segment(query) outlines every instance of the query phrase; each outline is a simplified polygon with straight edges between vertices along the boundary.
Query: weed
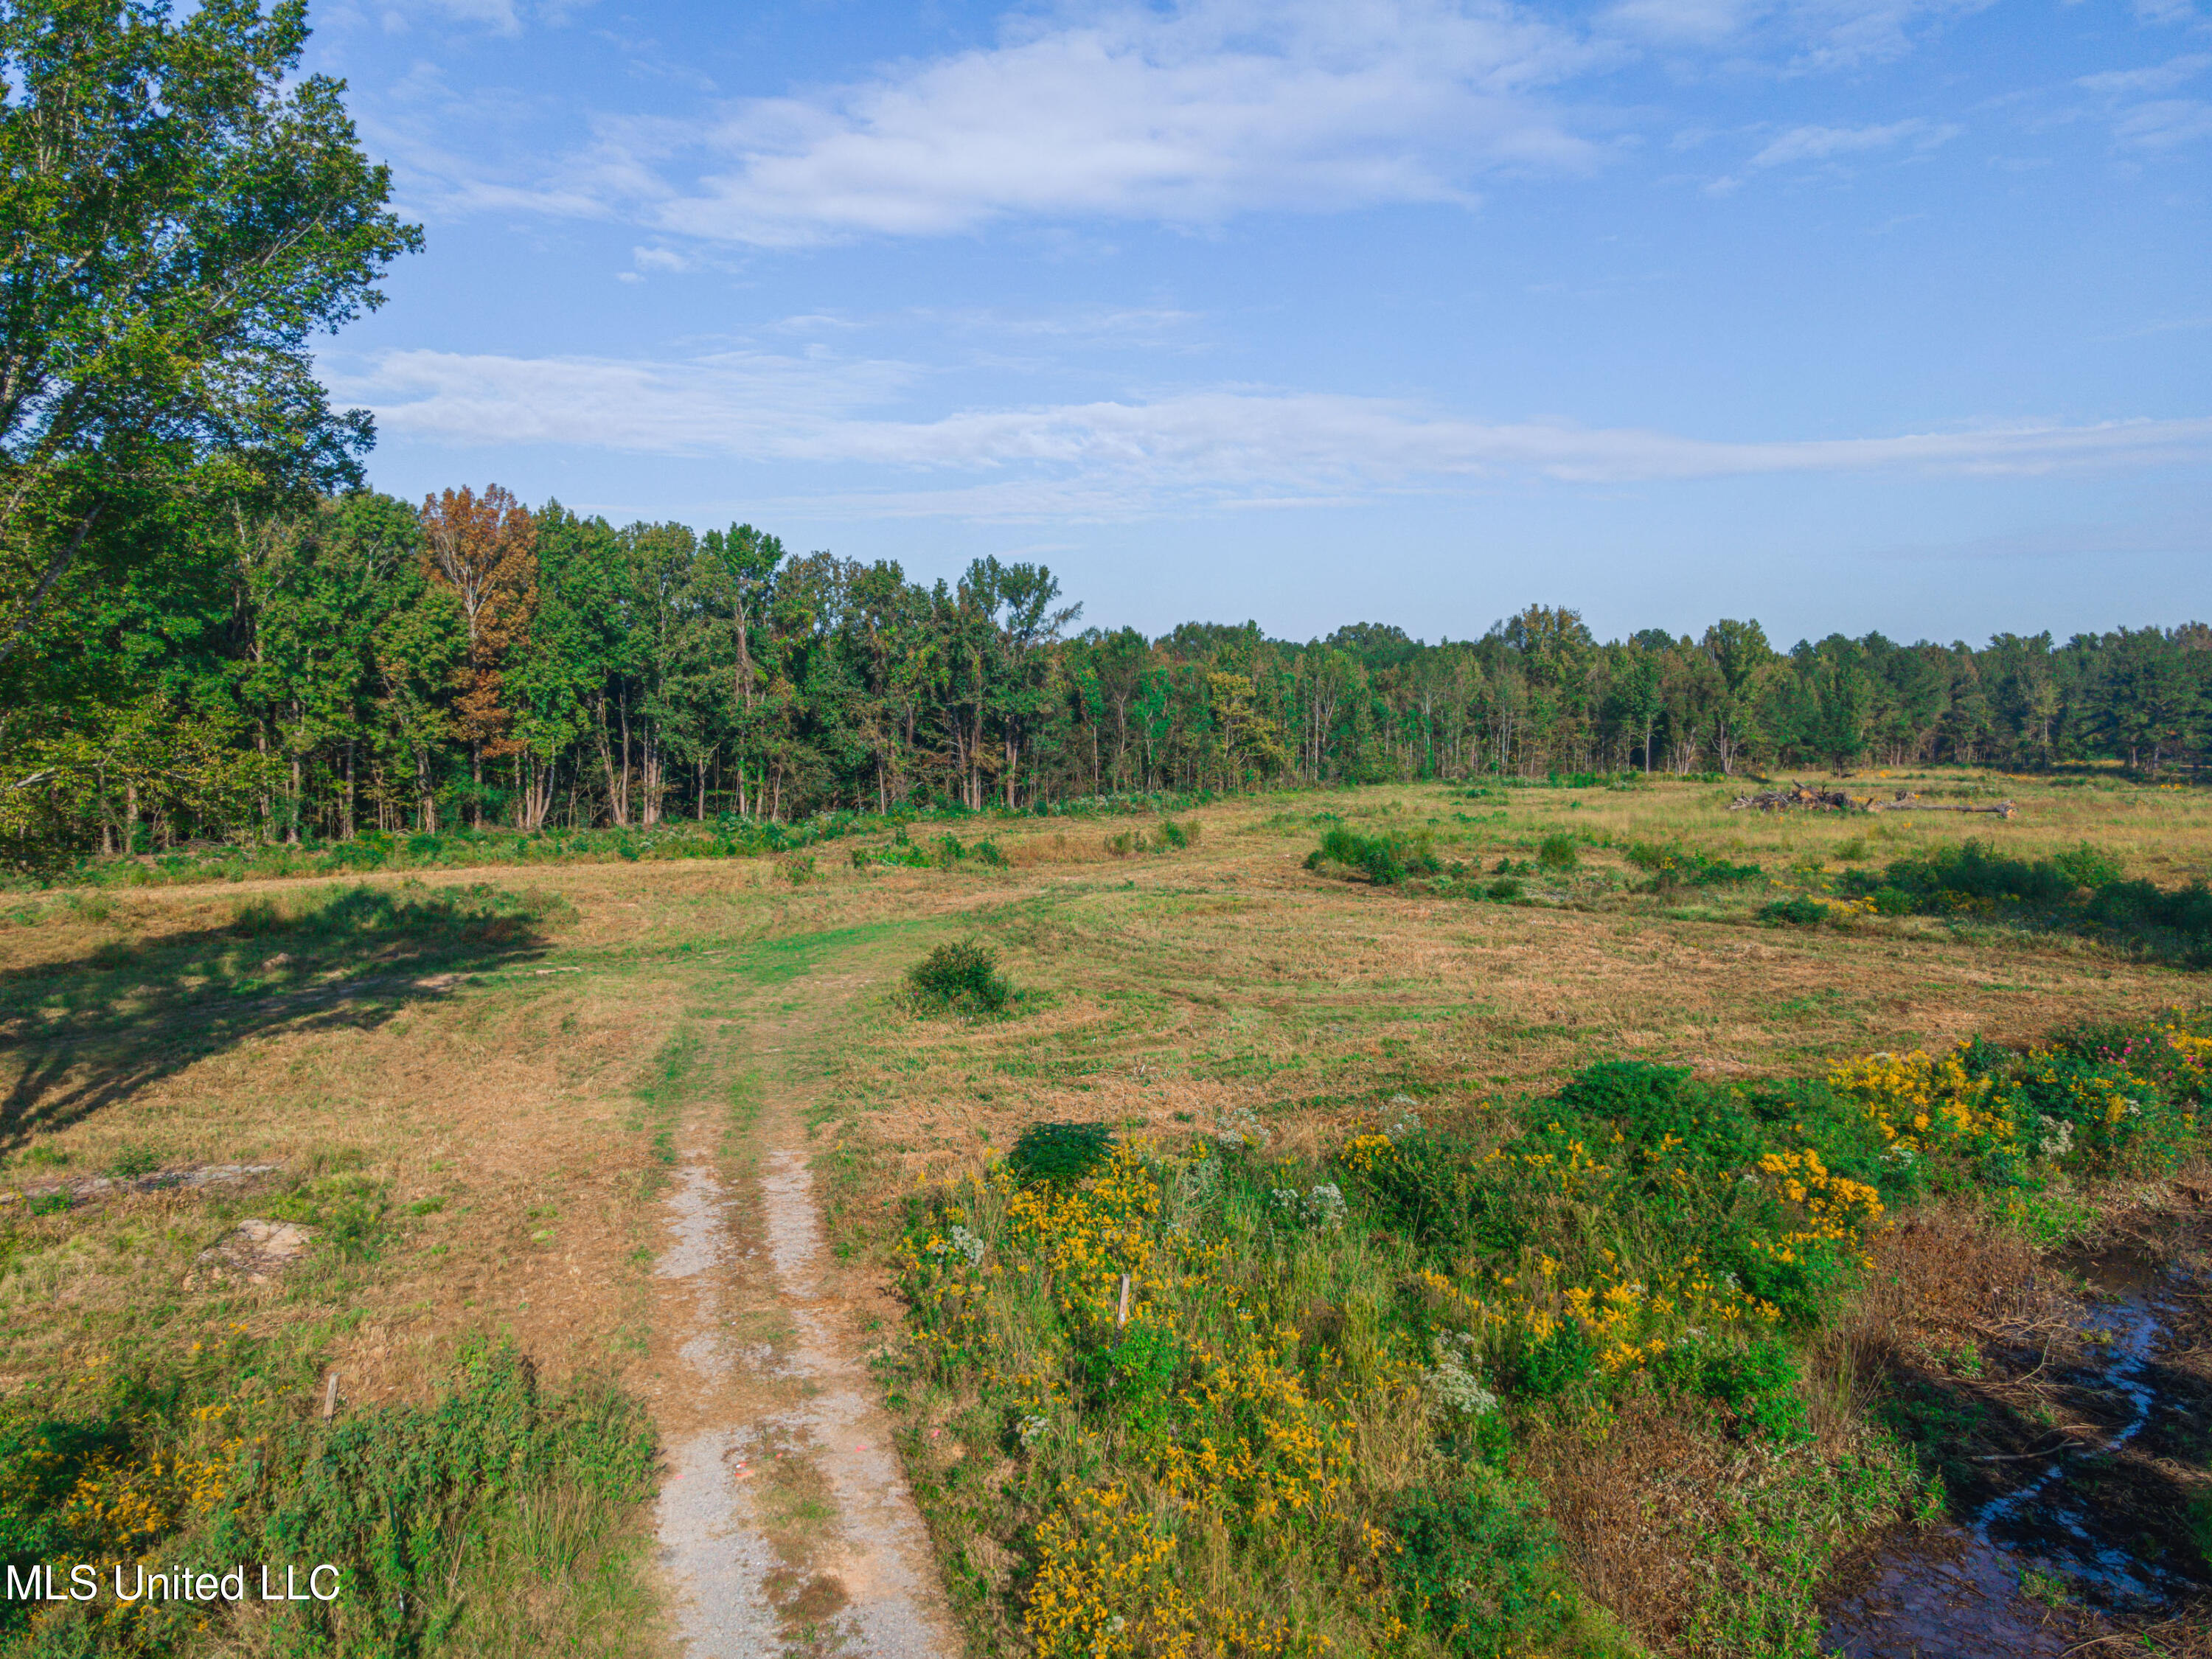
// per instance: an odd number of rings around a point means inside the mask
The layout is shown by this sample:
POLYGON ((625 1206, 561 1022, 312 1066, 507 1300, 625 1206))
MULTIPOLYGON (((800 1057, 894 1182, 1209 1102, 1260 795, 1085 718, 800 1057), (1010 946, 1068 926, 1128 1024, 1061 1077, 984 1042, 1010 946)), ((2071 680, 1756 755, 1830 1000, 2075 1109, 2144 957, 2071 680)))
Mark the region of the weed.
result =
POLYGON ((124 1147, 110 1161, 103 1173, 118 1179, 128 1179, 152 1173, 161 1167, 161 1158, 150 1147, 142 1145, 124 1147))
POLYGON ((1548 872, 1565 872, 1575 869, 1580 863, 1579 851, 1574 837, 1562 834, 1555 834, 1545 837, 1539 847, 1538 861, 1540 867, 1548 872))
POLYGON ((939 945, 908 972, 908 998, 918 1009, 975 1014, 994 1014, 1002 1012, 1015 994, 1009 982, 998 974, 996 951, 973 939, 939 945))
POLYGON ((1531 1487, 1477 1462, 1455 1479, 1403 1496, 1389 1517, 1398 1547, 1390 1562, 1407 1624, 1431 1637, 1449 1654, 1479 1659, 1539 1649, 1562 1627, 1571 1603, 1565 1592, 1552 1531, 1540 1517, 1536 1495, 1531 1487))

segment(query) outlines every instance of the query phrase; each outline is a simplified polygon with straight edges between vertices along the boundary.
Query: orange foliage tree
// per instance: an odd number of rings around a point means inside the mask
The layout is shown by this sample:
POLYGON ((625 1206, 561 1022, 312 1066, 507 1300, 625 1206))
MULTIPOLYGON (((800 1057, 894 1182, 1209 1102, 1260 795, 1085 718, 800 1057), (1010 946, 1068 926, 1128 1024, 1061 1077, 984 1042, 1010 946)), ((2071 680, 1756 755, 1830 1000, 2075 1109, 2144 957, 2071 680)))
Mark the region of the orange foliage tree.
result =
POLYGON ((467 488, 426 496, 421 515, 423 556, 432 577, 453 588, 466 623, 467 653, 457 673, 455 711, 459 735, 469 745, 473 787, 472 822, 480 829, 483 823, 483 762, 510 753, 511 713, 501 699, 503 667, 525 646, 536 604, 538 575, 532 514, 503 488, 493 483, 479 496, 467 488))

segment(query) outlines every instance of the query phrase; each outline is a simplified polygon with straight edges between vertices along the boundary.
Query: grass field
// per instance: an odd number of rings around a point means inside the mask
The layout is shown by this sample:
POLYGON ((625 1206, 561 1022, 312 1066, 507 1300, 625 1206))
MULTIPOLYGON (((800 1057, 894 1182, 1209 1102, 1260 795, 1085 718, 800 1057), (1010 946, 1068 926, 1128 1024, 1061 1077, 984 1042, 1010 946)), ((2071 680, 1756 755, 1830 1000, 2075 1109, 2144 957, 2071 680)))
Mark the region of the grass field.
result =
MULTIPOLYGON (((2212 875, 2212 799, 2196 792, 1946 775, 1861 781, 1960 800, 2015 798, 2018 817, 1730 814, 1719 787, 1393 788, 1228 800, 1154 818, 932 825, 912 868, 880 833, 767 858, 592 863, 33 893, 1 899, 0 1523, 9 1559, 252 1559, 311 1537, 355 1575, 329 1608, 64 1611, 0 1628, 22 1651, 659 1651, 671 1643, 647 1529, 655 1444, 688 1411, 652 1279, 677 1138, 714 1124, 735 1179, 757 1170, 774 1122, 803 1137, 857 1332, 873 1322, 908 1470, 975 1652, 1811 1652, 1823 1602, 1890 1528, 1961 1504, 1927 1425, 1938 1405, 1979 1435, 2016 1329, 2065 1320, 2034 1301, 2069 1248, 2131 1237, 2179 1261, 2204 1249, 2190 1194, 2207 1180, 2187 1104, 1999 1181, 1990 1140, 1925 1145, 1917 1175, 1878 1174, 1877 1078, 1807 1127, 1761 1094, 1878 1053, 1945 1054, 1968 1038, 2022 1051, 2068 1028, 2150 1021, 2205 1002, 2186 926, 1972 895, 1882 912, 1887 871, 1974 838, 2027 862, 2094 852, 2166 894, 2212 875), (1686 1121, 1747 1125, 1662 1203, 1638 1163, 1573 1133, 1627 1120, 1562 1087, 1613 1060, 1686 1070, 1686 1121), (918 1014, 901 976, 932 947, 975 939, 1021 994, 1003 1018, 918 1014), (1120 1150, 1074 1185, 1018 1182, 1001 1160, 1041 1121, 1104 1125, 1120 1150), (1832 1256, 1729 1316, 1717 1251, 1832 1256), (306 1249, 259 1281, 215 1255, 246 1218, 307 1228, 306 1249), (1781 1170, 1758 1213, 1698 1181, 1818 1144, 1826 1164, 1781 1170), (1332 831, 1399 848, 1401 879, 1316 854, 1332 831), (1496 1152, 1569 1170, 1542 1194, 1498 1187, 1496 1152), (1681 1359, 1683 1328, 1733 1320, 1711 1362, 1681 1359), (1510 1238, 1442 1224, 1477 1210, 1510 1220, 1510 1238), (1567 1350, 1596 1329, 1647 1358, 1567 1350), (1485 1580, 1452 1552, 1470 1537, 1499 1568, 1485 1580)), ((2182 1559, 2193 1514, 2212 1532, 2212 1447, 2174 1431, 2141 1528, 2182 1559)), ((2058 1590, 2060 1620, 2119 1616, 2058 1590)))

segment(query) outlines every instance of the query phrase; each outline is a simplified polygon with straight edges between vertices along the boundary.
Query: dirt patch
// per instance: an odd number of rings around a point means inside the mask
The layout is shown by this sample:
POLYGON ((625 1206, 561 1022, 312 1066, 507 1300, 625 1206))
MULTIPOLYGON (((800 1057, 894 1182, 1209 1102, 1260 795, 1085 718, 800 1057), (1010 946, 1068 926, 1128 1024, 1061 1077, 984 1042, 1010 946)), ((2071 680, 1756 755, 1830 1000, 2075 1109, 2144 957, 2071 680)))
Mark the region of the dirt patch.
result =
POLYGON ((0 1205, 62 1197, 72 1205, 108 1197, 238 1186, 283 1170, 282 1164, 192 1165, 158 1170, 131 1176, 83 1176, 24 1183, 18 1193, 0 1193, 0 1205))
POLYGON ((315 1236, 311 1229, 295 1224, 251 1218, 241 1222, 217 1244, 200 1253, 193 1277, 198 1285, 211 1286, 225 1283, 258 1286, 270 1283, 307 1251, 315 1236))

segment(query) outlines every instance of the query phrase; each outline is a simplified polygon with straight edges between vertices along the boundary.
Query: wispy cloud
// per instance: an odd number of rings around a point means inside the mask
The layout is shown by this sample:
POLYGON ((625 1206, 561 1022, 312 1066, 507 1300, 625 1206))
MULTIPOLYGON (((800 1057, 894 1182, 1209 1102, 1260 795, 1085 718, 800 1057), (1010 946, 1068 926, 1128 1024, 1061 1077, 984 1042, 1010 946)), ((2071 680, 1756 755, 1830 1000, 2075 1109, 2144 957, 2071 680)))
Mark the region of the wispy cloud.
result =
POLYGON ((1859 127, 1801 126, 1783 133, 1751 158, 1749 165, 1761 168, 1835 159, 1840 156, 1885 150, 1905 143, 1921 149, 1934 148, 1960 134, 1963 128, 1914 118, 1888 124, 1859 127))
POLYGON ((2152 150, 2169 149, 2212 136, 2212 103, 2186 100, 2162 100, 2146 102, 2124 112, 2114 123, 2114 137, 2122 145, 2152 150))
POLYGON ((2099 94, 2122 96, 2147 94, 2174 90, 2212 66, 2212 54, 2194 53, 2178 57, 2160 64, 2125 70, 2106 71, 2080 77, 2075 84, 2099 94))
MULTIPOLYGON (((1923 30, 1991 0, 1628 0, 1594 18, 1503 0, 1073 0, 1045 15, 1011 12, 994 45, 887 64, 852 79, 776 96, 706 103, 692 112, 589 115, 586 138, 554 155, 506 137, 481 149, 453 137, 473 118, 450 101, 374 134, 404 161, 407 187, 436 210, 619 219, 671 238, 751 247, 797 247, 857 237, 964 235, 1000 223, 1126 220, 1206 227, 1257 211, 1321 212, 1405 203, 1471 204, 1498 176, 1588 174, 1616 154, 1635 118, 1608 107, 1602 75, 1653 51, 1707 52, 1735 70, 1756 62, 1773 71, 1844 66, 1905 52, 1923 30)), ((1877 128, 1802 128, 1771 145, 1761 165, 1946 138, 1957 129, 1911 121, 1877 128)), ((411 0, 509 30, 542 14, 526 0, 411 0)))
POLYGON ((333 376, 339 395, 369 404, 387 432, 463 446, 539 445, 872 469, 885 475, 835 497, 854 510, 985 518, 1055 514, 1121 518, 1218 505, 1451 489, 1482 478, 1537 478, 1593 486, 1765 474, 1904 471, 2011 475, 2212 459, 2212 420, 2034 423, 1863 438, 1725 441, 1638 428, 1472 421, 1396 400, 1228 387, 1179 392, 1152 399, 963 410, 922 419, 886 419, 871 412, 913 391, 923 377, 912 365, 733 353, 682 362, 510 357, 415 351, 388 353, 355 374, 333 376))
POLYGON ((1996 0, 1621 0, 1603 15, 1606 24, 1626 33, 1669 46, 1725 51, 1741 58, 1763 58, 1784 69, 1801 71, 1843 68, 1900 57, 1910 52, 1921 34, 1950 19, 1983 9, 1996 0))

